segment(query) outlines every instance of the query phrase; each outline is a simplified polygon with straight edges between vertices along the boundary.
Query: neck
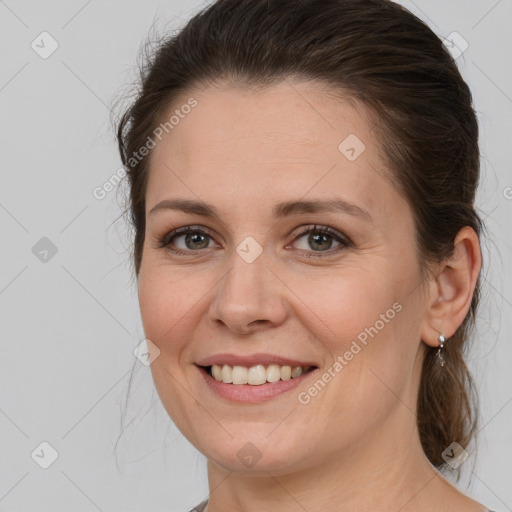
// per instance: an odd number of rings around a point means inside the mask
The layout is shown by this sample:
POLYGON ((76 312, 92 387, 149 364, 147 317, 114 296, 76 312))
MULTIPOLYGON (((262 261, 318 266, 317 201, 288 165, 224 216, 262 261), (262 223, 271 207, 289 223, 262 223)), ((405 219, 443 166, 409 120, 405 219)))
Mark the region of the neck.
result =
POLYGON ((349 447, 341 453, 337 452, 321 463, 300 471, 276 475, 268 470, 254 474, 229 471, 210 460, 208 464, 210 495, 207 512, 219 512, 223 510, 243 510, 247 512, 257 512, 274 508, 278 502, 280 512, 297 511, 299 507, 310 512, 323 512, 327 510, 368 512, 378 510, 383 512, 396 510, 421 512, 441 507, 441 496, 446 496, 448 484, 426 458, 422 449, 413 414, 404 406, 397 408, 395 418, 358 444, 349 447))

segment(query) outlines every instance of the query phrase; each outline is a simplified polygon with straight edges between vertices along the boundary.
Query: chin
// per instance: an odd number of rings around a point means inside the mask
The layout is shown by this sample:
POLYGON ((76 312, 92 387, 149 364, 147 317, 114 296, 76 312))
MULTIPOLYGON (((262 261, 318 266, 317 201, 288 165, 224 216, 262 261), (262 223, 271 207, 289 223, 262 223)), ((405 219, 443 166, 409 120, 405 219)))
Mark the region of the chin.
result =
MULTIPOLYGON (((292 436, 269 434, 270 430, 266 424, 262 434, 241 427, 239 436, 228 428, 233 437, 227 434, 218 439, 210 437, 202 442, 195 444, 196 448, 204 454, 208 459, 228 471, 241 472, 258 476, 268 476, 268 473, 277 474, 285 474, 297 470, 306 465, 305 459, 307 453, 298 452, 297 448, 305 445, 303 441, 297 440, 292 436)), ((309 442, 306 446, 312 446, 309 442)))

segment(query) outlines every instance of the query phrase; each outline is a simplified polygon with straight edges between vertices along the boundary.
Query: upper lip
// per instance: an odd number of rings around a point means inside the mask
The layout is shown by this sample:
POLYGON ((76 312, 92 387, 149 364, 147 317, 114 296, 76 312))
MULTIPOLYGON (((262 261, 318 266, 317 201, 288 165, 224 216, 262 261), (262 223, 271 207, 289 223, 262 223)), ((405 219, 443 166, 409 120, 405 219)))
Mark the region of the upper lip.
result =
POLYGON ((307 361, 300 361, 290 358, 264 353, 249 355, 244 355, 244 356, 226 353, 222 353, 207 357, 195 363, 200 366, 224 365, 252 367, 259 364, 266 365, 274 364, 282 366, 316 366, 315 362, 307 361))

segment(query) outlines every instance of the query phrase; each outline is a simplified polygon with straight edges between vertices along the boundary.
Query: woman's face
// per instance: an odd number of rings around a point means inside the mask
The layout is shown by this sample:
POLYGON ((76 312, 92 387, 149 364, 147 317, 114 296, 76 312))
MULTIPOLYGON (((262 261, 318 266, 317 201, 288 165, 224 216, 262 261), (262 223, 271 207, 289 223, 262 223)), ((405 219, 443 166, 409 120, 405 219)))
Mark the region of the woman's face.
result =
MULTIPOLYGON (((419 268, 411 208, 384 176, 386 171, 376 138, 361 106, 357 108, 326 94, 314 83, 282 83, 257 92, 227 85, 194 94, 197 106, 181 109, 190 98, 184 95, 165 119, 180 109, 179 121, 161 137, 153 151, 146 200, 146 231, 139 280, 139 298, 145 336, 160 350, 150 368, 162 403, 179 429, 208 458, 230 470, 285 472, 325 464, 344 455, 367 457, 372 443, 410 438, 420 374, 426 298, 419 268), (236 379, 248 376, 280 381, 254 385, 217 382, 203 367, 214 363, 236 366, 236 379), (315 366, 299 378, 289 378, 288 366, 315 366), (171 234, 174 229, 186 227, 190 232, 171 234)), ((229 381, 227 365, 223 376, 229 381)))

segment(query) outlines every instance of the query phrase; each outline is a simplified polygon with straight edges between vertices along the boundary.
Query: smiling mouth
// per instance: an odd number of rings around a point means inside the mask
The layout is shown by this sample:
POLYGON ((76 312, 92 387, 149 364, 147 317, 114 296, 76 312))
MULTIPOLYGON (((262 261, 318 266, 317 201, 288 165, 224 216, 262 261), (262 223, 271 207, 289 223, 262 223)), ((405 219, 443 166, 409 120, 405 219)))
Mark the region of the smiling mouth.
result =
POLYGON ((316 369, 316 366, 299 366, 279 365, 275 364, 265 365, 260 364, 249 367, 241 366, 222 365, 200 366, 207 374, 218 382, 222 382, 226 384, 255 386, 298 378, 316 369))

